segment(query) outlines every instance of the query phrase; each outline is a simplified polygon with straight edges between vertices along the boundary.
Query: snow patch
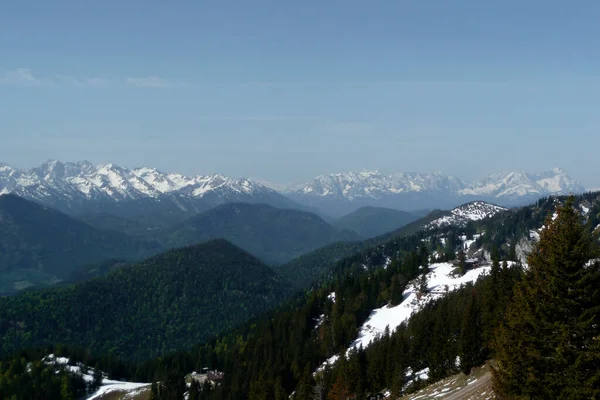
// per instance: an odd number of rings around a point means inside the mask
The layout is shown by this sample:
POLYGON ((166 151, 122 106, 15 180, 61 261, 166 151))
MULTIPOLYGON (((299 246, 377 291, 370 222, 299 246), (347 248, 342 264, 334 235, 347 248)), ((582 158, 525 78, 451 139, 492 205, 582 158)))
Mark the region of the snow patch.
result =
MULTIPOLYGON (((418 294, 415 288, 415 281, 409 283, 403 294, 403 300, 400 304, 395 306, 387 305, 372 311, 369 317, 361 327, 358 336, 348 347, 347 354, 353 349, 365 348, 384 333, 387 327, 391 333, 399 326, 409 320, 412 315, 420 310, 428 303, 444 296, 448 293, 454 291, 467 284, 476 282, 480 277, 490 273, 491 266, 485 266, 469 270, 462 276, 454 274, 455 266, 450 262, 430 264, 430 271, 427 275, 428 285, 428 293, 418 294)), ((318 372, 328 365, 332 365, 339 359, 339 355, 335 355, 326 361, 319 367, 318 372)), ((508 262, 510 268, 515 262, 508 262)))

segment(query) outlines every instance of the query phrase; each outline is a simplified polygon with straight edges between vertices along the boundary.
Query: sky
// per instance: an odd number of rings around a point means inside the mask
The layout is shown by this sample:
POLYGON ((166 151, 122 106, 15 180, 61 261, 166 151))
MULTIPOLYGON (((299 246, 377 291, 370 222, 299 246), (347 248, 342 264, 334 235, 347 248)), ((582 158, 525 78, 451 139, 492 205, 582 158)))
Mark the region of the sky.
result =
POLYGON ((559 167, 588 187, 600 187, 600 16, 600 1, 581 0, 574 2, 546 0, 487 2, 476 0, 280 1, 156 1, 152 0, 100 1, 24 0, 4 3, 0 15, 0 162, 27 169, 50 159, 112 163, 128 167, 149 166, 170 172, 190 174, 220 173, 236 177, 253 177, 280 183, 303 182, 323 173, 376 169, 387 173, 403 171, 425 172, 440 171, 467 179, 479 179, 490 173, 517 170, 536 172, 559 167))

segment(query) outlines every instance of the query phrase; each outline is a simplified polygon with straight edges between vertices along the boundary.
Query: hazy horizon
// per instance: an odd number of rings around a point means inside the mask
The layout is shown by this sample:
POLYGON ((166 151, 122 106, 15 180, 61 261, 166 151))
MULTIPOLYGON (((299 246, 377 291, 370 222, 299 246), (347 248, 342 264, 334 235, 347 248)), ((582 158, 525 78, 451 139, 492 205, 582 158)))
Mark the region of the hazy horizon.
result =
MULTIPOLYGON (((553 171, 559 168, 571 178, 583 184, 581 181, 564 169, 558 166, 544 170, 521 171, 517 170, 508 170, 496 171, 471 179, 459 175, 449 174, 442 170, 423 170, 387 171, 375 168, 371 169, 367 168, 343 171, 330 171, 307 177, 301 180, 280 182, 267 179, 259 176, 239 175, 228 175, 218 171, 202 172, 186 172, 177 170, 158 168, 154 165, 128 165, 120 163, 110 162, 101 162, 97 163, 89 160, 65 160, 47 159, 35 165, 27 166, 23 166, 7 163, 0 160, 0 165, 7 164, 12 167, 24 170, 30 170, 38 167, 46 163, 56 161, 63 163, 91 162, 95 167, 102 165, 114 164, 120 167, 132 170, 138 168, 155 168, 164 173, 180 173, 187 176, 206 175, 220 174, 235 178, 246 178, 251 179, 259 183, 276 186, 285 186, 289 187, 298 184, 304 184, 309 182, 320 175, 331 175, 347 173, 377 172, 383 175, 391 175, 395 173, 416 173, 420 174, 437 173, 456 177, 467 183, 473 183, 484 179, 493 174, 499 173, 522 172, 533 174, 553 171)), ((584 185, 586 189, 594 189, 597 187, 584 185)))
POLYGON ((576 7, 565 2, 513 1, 491 4, 471 0, 449 3, 385 2, 375 5, 357 1, 287 3, 266 0, 259 5, 154 3, 142 1, 89 3, 67 0, 34 5, 17 2, 6 4, 0 16, 0 149, 0 161, 21 168, 32 168, 47 160, 73 161, 88 160, 95 164, 115 163, 129 168, 147 166, 188 175, 219 173, 237 177, 243 176, 283 184, 307 181, 321 174, 369 169, 384 173, 440 171, 471 181, 502 171, 542 172, 558 166, 589 189, 599 187, 600 105, 600 54, 598 49, 600 3, 585 0, 576 7))

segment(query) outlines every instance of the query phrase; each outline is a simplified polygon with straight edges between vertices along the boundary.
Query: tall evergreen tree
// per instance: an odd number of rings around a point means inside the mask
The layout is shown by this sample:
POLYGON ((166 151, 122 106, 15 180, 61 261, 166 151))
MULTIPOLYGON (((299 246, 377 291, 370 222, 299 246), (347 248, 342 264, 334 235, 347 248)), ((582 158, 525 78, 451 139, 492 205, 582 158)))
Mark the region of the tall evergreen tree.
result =
POLYGON ((494 385, 497 393, 501 398, 522 399, 572 399, 597 398, 600 394, 600 280, 600 263, 589 263, 598 256, 597 243, 586 228, 579 214, 574 208, 572 197, 564 206, 558 206, 556 220, 548 218, 538 244, 528 258, 529 270, 524 279, 516 288, 513 303, 509 306, 504 322, 500 328, 495 343, 497 367, 494 372, 494 385))
POLYGON ((481 364, 484 360, 482 357, 482 329, 479 308, 476 301, 476 294, 473 292, 469 299, 466 309, 463 316, 458 346, 459 344, 460 367, 462 372, 466 374, 470 374, 472 368, 481 364))
POLYGON ((461 247, 461 249, 458 253, 458 267, 460 275, 464 275, 466 271, 466 255, 462 249, 461 247))

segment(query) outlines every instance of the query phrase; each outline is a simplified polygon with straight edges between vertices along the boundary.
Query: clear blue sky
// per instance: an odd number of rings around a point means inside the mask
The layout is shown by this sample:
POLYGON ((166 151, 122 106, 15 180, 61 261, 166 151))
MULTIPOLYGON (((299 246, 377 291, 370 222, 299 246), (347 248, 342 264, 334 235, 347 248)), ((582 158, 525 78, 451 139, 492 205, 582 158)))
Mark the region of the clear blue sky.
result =
POLYGON ((0 12, 0 161, 20 167, 31 167, 51 158, 67 161, 86 159, 96 163, 112 162, 129 167, 145 165, 192 174, 222 173, 233 176, 249 176, 283 183, 311 179, 315 174, 369 168, 385 172, 442 170, 468 179, 480 178, 488 173, 511 170, 541 171, 558 165, 587 186, 600 186, 600 2, 594 1, 349 1, 154 1, 150 0, 104 1, 5 1, 0 12))

